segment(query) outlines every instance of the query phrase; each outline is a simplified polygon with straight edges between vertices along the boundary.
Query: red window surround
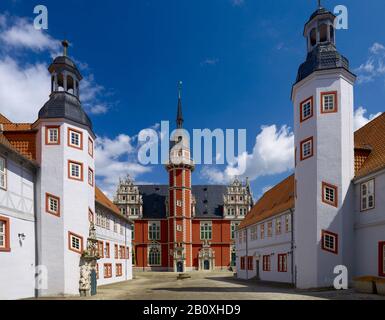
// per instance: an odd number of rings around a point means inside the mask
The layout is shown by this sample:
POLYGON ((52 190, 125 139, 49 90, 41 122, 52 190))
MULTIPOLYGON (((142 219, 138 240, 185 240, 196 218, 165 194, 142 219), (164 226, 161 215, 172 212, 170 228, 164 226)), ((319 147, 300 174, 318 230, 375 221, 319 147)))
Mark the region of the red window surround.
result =
POLYGON ((104 278, 111 278, 112 276, 112 264, 108 263, 105 263, 104 266, 104 278))
POLYGON ((381 277, 385 277, 385 241, 381 241, 383 242, 379 242, 379 276, 381 277))
POLYGON ((321 95, 321 111, 320 109, 321 114, 334 113, 338 112, 338 98, 337 91, 332 91, 328 92, 322 92, 321 95), (334 109, 332 110, 325 110, 324 107, 324 96, 328 96, 329 95, 333 95, 334 97, 334 109))
POLYGON ((288 255, 286 254, 278 254, 278 272, 287 272, 287 267, 288 255))
POLYGON ((314 144, 313 137, 310 137, 300 142, 300 160, 302 161, 310 158, 313 157, 314 153, 314 144), (310 154, 306 156, 303 155, 304 147, 305 144, 309 142, 311 142, 311 147, 310 154))
POLYGON ((60 145, 60 126, 46 126, 45 129, 45 145, 60 145), (50 129, 57 129, 57 133, 58 135, 57 140, 58 138, 57 142, 50 142, 49 139, 49 133, 50 129))
POLYGON ((9 252, 11 251, 10 244, 10 222, 9 218, 4 217, 0 216, 0 221, 4 223, 5 231, 5 245, 2 247, 0 247, 0 252, 9 252))
POLYGON ((82 163, 71 160, 68 160, 68 178, 72 180, 81 181, 83 181, 84 172, 83 171, 83 165, 82 163), (80 166, 80 177, 78 178, 71 176, 71 164, 76 164, 80 166))
POLYGON ((299 109, 300 115, 300 123, 301 123, 313 117, 313 96, 310 96, 312 97, 306 99, 300 103, 300 111, 299 109), (309 101, 310 103, 310 115, 304 117, 303 112, 303 106, 308 103, 309 101))
POLYGON ((241 258, 241 267, 240 265, 241 269, 241 270, 245 270, 245 257, 241 257, 240 260, 241 258))
POLYGON ((253 258, 252 256, 248 256, 247 259, 247 269, 249 270, 253 270, 253 258))
POLYGON ((324 182, 322 182, 322 202, 326 204, 328 204, 335 207, 338 207, 338 187, 334 185, 324 182), (329 199, 327 199, 328 197, 326 190, 327 189, 335 190, 334 191, 334 198, 332 201, 329 199))
POLYGON ((106 258, 110 258, 110 246, 109 242, 106 242, 105 247, 106 254, 106 258))
POLYGON ((263 271, 271 271, 271 265, 270 261, 271 263, 270 257, 271 259, 270 255, 264 255, 263 258, 263 271))
POLYGON ((68 128, 67 140, 67 144, 68 146, 76 149, 83 150, 83 133, 80 131, 73 128, 68 128), (73 132, 77 134, 79 134, 80 146, 77 146, 73 144, 71 144, 71 132, 73 132))
POLYGON ((77 253, 81 254, 83 251, 83 237, 72 232, 68 231, 68 246, 69 250, 70 250, 77 253), (75 237, 79 239, 80 243, 80 249, 73 248, 72 243, 72 238, 75 237))
POLYGON ((98 251, 100 258, 104 258, 104 246, 102 241, 98 241, 98 251))
POLYGON ((336 254, 338 254, 338 234, 329 231, 323 230, 322 229, 321 244, 322 250, 330 252, 336 254), (334 239, 334 245, 331 249, 327 244, 326 242, 328 238, 329 237, 333 239, 334 239))
POLYGON ((48 193, 46 193, 46 212, 58 217, 60 217, 60 198, 48 193), (50 205, 49 200, 50 198, 55 199, 57 202, 57 212, 55 212, 50 209, 50 205))

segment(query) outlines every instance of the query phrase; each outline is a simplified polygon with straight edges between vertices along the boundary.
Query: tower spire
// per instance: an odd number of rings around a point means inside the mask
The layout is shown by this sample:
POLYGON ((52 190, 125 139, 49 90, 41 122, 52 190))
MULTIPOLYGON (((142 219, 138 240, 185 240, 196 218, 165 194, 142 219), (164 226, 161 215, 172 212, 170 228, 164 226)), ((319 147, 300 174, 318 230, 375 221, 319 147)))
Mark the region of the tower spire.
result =
POLYGON ((179 81, 178 86, 178 100, 177 117, 176 121, 177 123, 177 128, 180 129, 183 127, 183 121, 184 123, 182 112, 181 94, 182 86, 182 81, 179 81))
POLYGON ((62 42, 63 50, 63 56, 67 56, 68 46, 69 48, 69 42, 67 40, 63 40, 62 42))

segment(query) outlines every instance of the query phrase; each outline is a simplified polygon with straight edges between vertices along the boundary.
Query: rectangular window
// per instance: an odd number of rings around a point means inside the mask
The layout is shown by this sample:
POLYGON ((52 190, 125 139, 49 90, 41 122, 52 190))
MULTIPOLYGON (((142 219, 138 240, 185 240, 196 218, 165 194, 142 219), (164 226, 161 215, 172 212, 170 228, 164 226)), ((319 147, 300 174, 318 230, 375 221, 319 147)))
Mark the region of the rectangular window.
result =
POLYGON ((241 258, 241 264, 240 262, 241 266, 240 265, 241 269, 241 270, 245 270, 245 257, 241 257, 240 260, 241 258))
POLYGON ((9 218, 7 218, 0 216, 0 252, 10 252, 10 225, 9 218))
POLYGON ((321 239, 322 245, 322 249, 329 252, 336 254, 338 254, 338 235, 334 233, 328 231, 322 230, 322 235, 321 239))
POLYGON ((263 271, 271 271, 271 259, 270 255, 264 255, 263 258, 263 271))
POLYGON ((92 210, 90 208, 88 212, 89 214, 89 221, 90 223, 94 223, 94 214, 92 210))
POLYGON ((7 188, 7 172, 6 159, 0 156, 0 188, 5 189, 7 188))
POLYGON ((93 187, 94 185, 94 172, 90 167, 88 170, 88 181, 89 185, 93 187))
POLYGON ((60 216, 60 198, 50 194, 46 193, 46 212, 56 216, 60 216))
POLYGON ((278 272, 287 272, 287 254, 278 254, 278 272))
POLYGON ((337 91, 332 91, 334 92, 327 92, 321 93, 321 113, 334 113, 338 111, 337 95, 337 91))
POLYGON ((80 236, 71 232, 68 232, 68 238, 69 246, 69 250, 76 252, 81 254, 83 250, 83 237, 80 236))
POLYGON ((88 140, 88 154, 92 157, 93 157, 94 151, 94 144, 92 139, 90 137, 88 140))
POLYGON ((322 184, 322 202, 333 206, 336 207, 338 206, 338 195, 337 190, 339 189, 335 186, 324 182, 322 184))
POLYGON ((118 277, 122 276, 123 272, 122 271, 122 264, 116 264, 116 276, 118 277))
POLYGON ((281 234, 282 230, 280 229, 282 229, 281 224, 281 217, 280 217, 276 219, 276 227, 275 225, 276 233, 277 235, 281 234))
POLYGON ((375 180, 371 180, 361 184, 361 211, 364 211, 372 209, 375 207, 375 180))
POLYGON ((253 270, 253 258, 252 256, 248 256, 247 259, 247 269, 249 270, 253 270))
POLYGON ((231 225, 231 239, 234 240, 235 238, 235 233, 239 225, 239 222, 232 222, 231 225))
POLYGON ((313 137, 311 137, 307 139, 302 141, 300 145, 300 155, 301 159, 300 160, 302 161, 312 157, 313 155, 313 137))
POLYGON ((260 239, 264 239, 265 237, 265 226, 266 225, 262 224, 260 226, 260 239))
POLYGON ((112 276, 112 265, 108 263, 107 263, 105 264, 104 265, 104 278, 111 278, 112 276))
POLYGON ((45 132, 45 144, 48 145, 59 145, 60 143, 60 127, 58 126, 47 126, 45 132))
POLYGON ((313 97, 311 97, 307 99, 300 103, 300 122, 304 122, 305 121, 313 116, 313 97))
POLYGON ((286 233, 292 232, 291 231, 291 217, 288 213, 285 217, 285 229, 286 233))
POLYGON ((82 132, 71 128, 68 128, 68 146, 79 149, 82 149, 83 147, 83 136, 82 132))
POLYGON ((125 259, 125 247, 124 246, 120 246, 120 257, 121 259, 125 259))
POLYGON ((119 259, 119 251, 118 246, 116 243, 114 246, 114 255, 115 259, 119 259))
POLYGON ((69 160, 68 163, 68 175, 69 179, 71 179, 81 181, 83 180, 83 165, 84 164, 69 160))
POLYGON ((110 258, 110 243, 108 242, 106 242, 105 247, 105 256, 106 258, 110 258))
POLYGON ((200 225, 200 239, 203 240, 211 240, 212 238, 212 222, 201 222, 200 225))
POLYGON ((272 231, 273 224, 271 220, 269 223, 268 221, 267 228, 267 235, 268 237, 272 237, 273 232, 272 231))
POLYGON ((148 240, 160 240, 160 221, 157 221, 153 222, 149 222, 148 231, 148 240))
POLYGON ((385 277, 385 241, 381 241, 383 242, 379 242, 379 276, 381 277, 385 277))
POLYGON ((98 241, 98 254, 100 258, 104 258, 104 246, 102 241, 98 241))
POLYGON ((99 279, 99 266, 96 262, 96 278, 99 279))
POLYGON ((252 226, 250 229, 250 238, 253 242, 253 240, 257 240, 257 226, 252 226))

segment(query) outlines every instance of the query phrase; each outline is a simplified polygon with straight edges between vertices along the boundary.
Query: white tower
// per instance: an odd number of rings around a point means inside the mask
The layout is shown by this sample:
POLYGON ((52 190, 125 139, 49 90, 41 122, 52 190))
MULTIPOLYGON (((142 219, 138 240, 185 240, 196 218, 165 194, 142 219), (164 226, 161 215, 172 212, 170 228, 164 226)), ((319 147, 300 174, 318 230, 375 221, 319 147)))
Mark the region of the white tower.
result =
POLYGON ((79 98, 79 83, 82 77, 72 60, 67 55, 68 42, 63 41, 64 51, 63 56, 56 57, 49 67, 49 71, 52 77, 51 94, 49 99, 39 112, 39 116, 35 126, 38 131, 37 138, 38 160, 40 167, 37 183, 37 219, 38 249, 37 254, 39 263, 47 273, 48 277, 47 288, 39 290, 38 295, 79 294, 80 263, 82 251, 86 247, 89 230, 89 221, 93 216, 95 204, 94 179, 94 153, 93 148, 95 136, 92 130, 92 123, 82 108, 79 98))
POLYGON ((351 182, 354 176, 353 98, 353 86, 356 78, 349 70, 349 61, 336 50, 334 23, 336 17, 330 12, 320 6, 305 25, 304 33, 307 43, 307 59, 299 68, 296 82, 292 90, 292 99, 294 106, 294 121, 296 156, 295 178, 296 182, 296 193, 294 223, 296 278, 297 287, 302 288, 324 287, 332 286, 334 277, 333 271, 335 266, 340 265, 352 266, 351 250, 353 227, 353 212, 351 182))

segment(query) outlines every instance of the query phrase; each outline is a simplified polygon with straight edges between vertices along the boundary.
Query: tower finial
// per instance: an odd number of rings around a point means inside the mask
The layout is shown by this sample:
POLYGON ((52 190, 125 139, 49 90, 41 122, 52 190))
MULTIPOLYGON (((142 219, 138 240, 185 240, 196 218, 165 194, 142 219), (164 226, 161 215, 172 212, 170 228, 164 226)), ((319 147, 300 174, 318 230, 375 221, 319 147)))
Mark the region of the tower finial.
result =
POLYGON ((182 81, 179 81, 178 84, 178 101, 177 118, 176 120, 177 124, 177 128, 180 129, 182 128, 184 120, 183 119, 182 111, 181 96, 182 85, 182 81))
POLYGON ((67 56, 68 46, 69 48, 69 42, 67 40, 63 40, 62 42, 63 50, 63 56, 67 56))
POLYGON ((321 4, 321 0, 318 0, 318 8, 321 8, 323 6, 321 4))

